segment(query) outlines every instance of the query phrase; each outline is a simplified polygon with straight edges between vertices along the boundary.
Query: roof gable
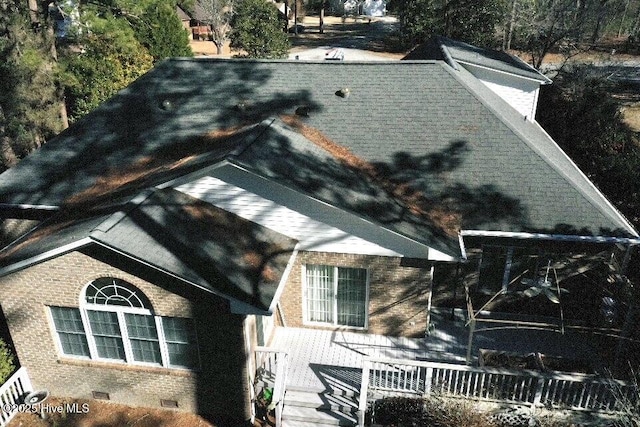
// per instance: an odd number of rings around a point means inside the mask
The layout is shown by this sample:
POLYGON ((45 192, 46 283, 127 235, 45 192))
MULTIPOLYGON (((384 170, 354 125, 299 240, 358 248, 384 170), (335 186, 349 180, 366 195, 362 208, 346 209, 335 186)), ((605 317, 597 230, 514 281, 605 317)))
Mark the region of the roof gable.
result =
POLYGON ((89 211, 64 211, 44 223, 4 250, 0 257, 0 274, 4 275, 84 246, 97 244, 217 295, 267 311, 270 307, 295 248, 297 241, 172 189, 153 191, 135 205, 116 209, 106 208, 89 211))
POLYGON ((509 74, 536 81, 543 84, 551 83, 551 80, 539 72, 534 68, 517 57, 506 52, 492 49, 482 48, 441 36, 437 36, 418 46, 403 58, 405 60, 443 60, 447 61, 451 59, 455 61, 509 74))

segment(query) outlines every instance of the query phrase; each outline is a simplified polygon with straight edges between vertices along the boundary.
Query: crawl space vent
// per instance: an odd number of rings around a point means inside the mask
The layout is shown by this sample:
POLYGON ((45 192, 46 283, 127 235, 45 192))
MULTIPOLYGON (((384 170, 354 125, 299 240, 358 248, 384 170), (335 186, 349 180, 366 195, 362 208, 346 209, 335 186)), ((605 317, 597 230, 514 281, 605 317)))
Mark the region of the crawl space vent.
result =
POLYGON ((92 395, 94 399, 106 400, 110 400, 110 398, 109 393, 105 392, 97 391, 92 391, 92 395))
POLYGON ((160 401, 162 407, 169 408, 178 408, 178 402, 174 400, 162 399, 160 401))

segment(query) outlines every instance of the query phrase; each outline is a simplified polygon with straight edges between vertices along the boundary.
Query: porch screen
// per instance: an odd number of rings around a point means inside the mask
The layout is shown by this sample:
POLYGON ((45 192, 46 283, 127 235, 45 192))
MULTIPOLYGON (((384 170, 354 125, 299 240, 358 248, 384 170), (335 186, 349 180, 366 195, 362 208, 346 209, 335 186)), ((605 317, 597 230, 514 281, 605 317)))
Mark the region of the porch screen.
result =
POLYGON ((367 275, 365 269, 339 267, 320 265, 306 265, 306 292, 307 320, 314 322, 318 322, 357 327, 364 327, 366 318, 366 297, 367 275))

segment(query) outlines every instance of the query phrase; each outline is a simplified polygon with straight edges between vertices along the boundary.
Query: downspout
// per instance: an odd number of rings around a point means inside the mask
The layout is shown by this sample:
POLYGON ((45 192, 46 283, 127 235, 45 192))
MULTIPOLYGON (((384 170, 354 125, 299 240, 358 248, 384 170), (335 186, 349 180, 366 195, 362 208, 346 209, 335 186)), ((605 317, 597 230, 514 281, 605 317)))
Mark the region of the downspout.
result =
POLYGON ((427 306, 426 323, 425 338, 431 335, 432 328, 431 327, 431 310, 432 306, 433 286, 434 268, 433 264, 430 269, 428 283, 428 299, 427 306))
POLYGON ((457 63, 452 57, 449 52, 447 47, 443 44, 440 45, 440 50, 441 50, 444 56, 445 60, 446 63, 454 69, 454 70, 459 71, 458 65, 457 63))
POLYGON ((620 270, 621 269, 620 273, 623 275, 626 275, 628 267, 633 250, 635 246, 634 244, 631 244, 627 246, 623 260, 621 266, 620 270))

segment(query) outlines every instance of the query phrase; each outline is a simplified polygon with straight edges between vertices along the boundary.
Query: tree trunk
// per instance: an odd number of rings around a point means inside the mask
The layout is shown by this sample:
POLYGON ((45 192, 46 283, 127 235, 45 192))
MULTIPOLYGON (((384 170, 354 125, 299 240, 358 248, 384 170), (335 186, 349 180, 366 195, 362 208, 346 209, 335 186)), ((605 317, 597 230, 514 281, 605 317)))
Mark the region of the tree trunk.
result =
POLYGON ((597 18, 596 23, 591 39, 592 44, 596 43, 600 36, 600 32, 606 13, 606 7, 608 0, 600 0, 597 13, 597 18))
POLYGON ((323 34, 324 32, 324 17, 325 13, 326 1, 324 0, 322 2, 320 13, 319 30, 320 34, 323 34))
POLYGON ((289 10, 288 1, 286 0, 284 0, 284 7, 285 21, 284 32, 287 33, 288 33, 289 27, 289 10))
POLYGON ((636 34, 640 28, 640 5, 638 8, 637 14, 634 25, 632 30, 632 34, 636 34))
POLYGON ((517 6, 517 0, 513 0, 510 18, 509 27, 506 43, 506 50, 510 50, 515 23, 516 12, 517 6))
POLYGON ((294 0, 294 33, 297 37, 298 33, 298 24, 297 26, 298 19, 298 15, 297 17, 298 11, 298 0, 294 0))
POLYGON ((214 39, 214 43, 216 46, 216 54, 218 55, 222 55, 223 53, 223 49, 224 43, 223 41, 215 40, 214 39))
POLYGON ((627 0, 625 6, 621 20, 617 36, 619 38, 621 37, 624 26, 624 24, 629 7, 630 3, 630 0, 627 0))

